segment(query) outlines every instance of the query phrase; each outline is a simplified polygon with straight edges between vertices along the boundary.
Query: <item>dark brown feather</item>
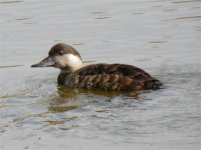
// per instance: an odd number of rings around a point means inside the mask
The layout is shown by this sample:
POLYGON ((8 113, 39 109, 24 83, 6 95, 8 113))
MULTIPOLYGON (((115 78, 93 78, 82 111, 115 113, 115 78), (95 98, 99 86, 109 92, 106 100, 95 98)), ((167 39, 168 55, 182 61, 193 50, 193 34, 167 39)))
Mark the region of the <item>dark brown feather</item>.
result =
POLYGON ((93 89, 113 90, 122 91, 128 91, 146 89, 157 89, 161 85, 160 81, 159 81, 155 79, 143 70, 134 66, 122 64, 93 64, 84 67, 78 70, 77 71, 67 75, 62 75, 61 73, 58 79, 58 83, 61 83, 66 84, 72 87, 78 88, 93 89))

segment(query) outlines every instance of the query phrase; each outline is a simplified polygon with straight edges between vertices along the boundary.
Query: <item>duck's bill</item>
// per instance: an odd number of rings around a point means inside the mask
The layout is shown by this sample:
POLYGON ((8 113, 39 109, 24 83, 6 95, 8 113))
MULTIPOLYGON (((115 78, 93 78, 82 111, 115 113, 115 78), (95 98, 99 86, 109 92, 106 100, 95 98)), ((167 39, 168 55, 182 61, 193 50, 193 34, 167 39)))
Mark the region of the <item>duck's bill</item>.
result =
POLYGON ((32 67, 53 67, 55 65, 53 60, 52 57, 48 56, 48 57, 44 59, 40 62, 31 66, 32 67))

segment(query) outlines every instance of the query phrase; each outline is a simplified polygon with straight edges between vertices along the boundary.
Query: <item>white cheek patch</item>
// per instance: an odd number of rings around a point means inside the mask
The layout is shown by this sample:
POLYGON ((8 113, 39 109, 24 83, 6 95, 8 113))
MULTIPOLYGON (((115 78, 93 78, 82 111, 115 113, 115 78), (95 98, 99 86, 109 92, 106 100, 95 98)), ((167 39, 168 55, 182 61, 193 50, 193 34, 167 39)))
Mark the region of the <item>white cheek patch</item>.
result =
POLYGON ((60 68, 67 66, 67 63, 64 57, 62 56, 55 56, 54 59, 54 61, 58 67, 58 68, 62 67, 60 68))
POLYGON ((68 63, 68 67, 69 66, 76 70, 82 67, 83 64, 82 63, 81 59, 77 56, 73 54, 65 54, 64 56, 68 63))
POLYGON ((82 67, 83 65, 81 60, 78 56, 71 54, 65 54, 61 56, 55 56, 54 60, 61 68, 68 67, 72 68, 72 70, 76 70, 82 67))

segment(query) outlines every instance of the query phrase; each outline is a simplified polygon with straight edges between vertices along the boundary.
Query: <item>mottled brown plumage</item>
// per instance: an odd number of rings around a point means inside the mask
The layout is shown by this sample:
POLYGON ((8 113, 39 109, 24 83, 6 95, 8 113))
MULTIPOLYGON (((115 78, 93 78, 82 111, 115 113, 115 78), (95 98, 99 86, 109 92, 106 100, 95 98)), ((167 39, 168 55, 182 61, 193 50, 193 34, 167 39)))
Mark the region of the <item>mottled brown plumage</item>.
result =
POLYGON ((61 84, 65 84, 75 88, 96 89, 110 90, 125 91, 133 91, 145 89, 158 89, 161 84, 160 82, 152 77, 147 73, 141 69, 130 65, 120 64, 93 64, 84 67, 74 72, 70 73, 61 73, 58 78, 58 83, 61 84))
POLYGON ((32 67, 44 67, 51 66, 56 67, 61 69, 61 72, 58 77, 58 84, 66 85, 73 88, 96 89, 108 90, 125 91, 134 91, 146 89, 158 89, 162 85, 159 80, 154 78, 143 70, 134 66, 123 64, 104 64, 102 63, 98 64, 94 64, 83 67, 80 54, 75 49, 68 45, 60 43, 54 46, 50 49, 49 56, 39 63, 35 65, 32 65, 32 67))

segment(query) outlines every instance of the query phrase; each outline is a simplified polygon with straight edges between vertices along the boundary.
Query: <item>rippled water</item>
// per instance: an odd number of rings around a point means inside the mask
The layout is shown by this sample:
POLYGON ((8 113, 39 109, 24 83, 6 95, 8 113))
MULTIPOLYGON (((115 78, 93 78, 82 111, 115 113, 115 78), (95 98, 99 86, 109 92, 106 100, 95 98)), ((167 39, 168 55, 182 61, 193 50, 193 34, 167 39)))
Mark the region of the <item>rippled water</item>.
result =
POLYGON ((60 0, 56 1, 50 0, 26 0, 22 1, 0 0, 0 34, 1 39, 0 56, 0 149, 10 150, 17 149, 50 149, 97 150, 107 149, 111 150, 156 149, 191 149, 198 150, 201 146, 201 76, 201 4, 200 0, 96 0, 67 0, 60 0), (37 69, 30 68, 31 64, 35 63, 46 56, 49 49, 52 45, 59 42, 65 42, 75 47, 81 54, 86 64, 102 62, 115 63, 125 63, 135 65, 144 69, 162 81, 165 85, 162 89, 155 91, 145 91, 138 93, 127 93, 121 94, 98 91, 89 92, 82 90, 76 90, 58 86, 56 80, 59 71, 51 68, 37 69))

